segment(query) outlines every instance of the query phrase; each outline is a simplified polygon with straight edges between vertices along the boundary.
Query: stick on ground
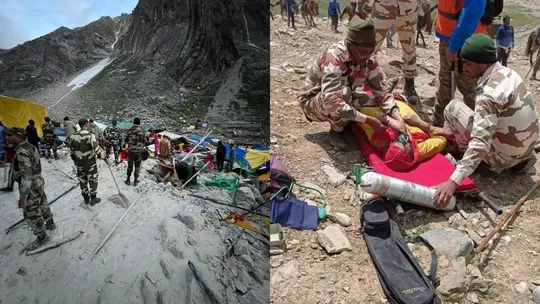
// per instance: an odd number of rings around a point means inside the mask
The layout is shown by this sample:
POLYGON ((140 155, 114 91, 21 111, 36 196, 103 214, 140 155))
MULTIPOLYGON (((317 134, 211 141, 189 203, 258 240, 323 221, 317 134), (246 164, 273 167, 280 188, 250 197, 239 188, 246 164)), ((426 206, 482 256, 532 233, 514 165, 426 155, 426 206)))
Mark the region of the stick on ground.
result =
POLYGON ((481 242, 478 246, 475 252, 482 252, 486 247, 488 243, 502 228, 514 214, 519 211, 520 207, 527 201, 529 197, 540 185, 540 180, 535 183, 525 195, 519 199, 519 200, 514 206, 504 217, 497 225, 481 242))

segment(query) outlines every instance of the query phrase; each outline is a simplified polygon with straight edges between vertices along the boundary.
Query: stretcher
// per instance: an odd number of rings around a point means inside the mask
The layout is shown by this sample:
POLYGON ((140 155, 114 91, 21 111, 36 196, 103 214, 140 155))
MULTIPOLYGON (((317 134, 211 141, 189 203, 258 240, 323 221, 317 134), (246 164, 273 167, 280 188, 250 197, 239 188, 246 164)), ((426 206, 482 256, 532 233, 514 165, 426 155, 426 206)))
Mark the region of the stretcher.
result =
MULTIPOLYGON (((404 172, 396 172, 389 168, 379 156, 374 148, 370 144, 364 131, 361 127, 359 123, 354 123, 352 128, 356 138, 359 149, 368 163, 377 173, 407 181, 429 187, 434 187, 446 181, 453 172, 455 168, 452 163, 439 153, 432 158, 416 165, 410 171, 404 172)), ((473 197, 485 202, 496 214, 502 214, 502 209, 497 204, 487 197, 471 179, 467 176, 457 188, 456 193, 473 197)))

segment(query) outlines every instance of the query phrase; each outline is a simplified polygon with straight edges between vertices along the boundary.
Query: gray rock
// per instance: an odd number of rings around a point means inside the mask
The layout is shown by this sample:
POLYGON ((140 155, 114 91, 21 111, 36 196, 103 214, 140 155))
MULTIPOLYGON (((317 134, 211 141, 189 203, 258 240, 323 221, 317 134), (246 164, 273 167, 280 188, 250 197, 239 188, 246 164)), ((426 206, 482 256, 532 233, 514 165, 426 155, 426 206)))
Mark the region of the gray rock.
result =
POLYGON ((299 273, 298 269, 298 265, 296 261, 290 261, 285 264, 281 267, 272 275, 271 282, 271 286, 275 286, 280 283, 288 280, 292 280, 298 277, 299 273))
POLYGON ((482 274, 478 267, 475 265, 470 264, 468 265, 467 266, 467 272, 470 277, 474 279, 479 278, 483 278, 482 274))
POLYGON ((279 248, 271 248, 270 250, 270 254, 271 256, 280 255, 284 253, 284 250, 279 248))
POLYGON ((452 265, 452 269, 446 276, 442 277, 439 285, 437 290, 441 295, 445 296, 449 296, 450 294, 461 293, 467 291, 468 285, 468 281, 466 263, 464 258, 460 256, 452 265))
POLYGON ((475 294, 477 293, 468 293, 466 299, 470 302, 475 304, 479 303, 479 300, 477 295, 475 294))
POLYGON ((320 245, 330 254, 339 253, 345 251, 351 251, 352 249, 351 245, 345 234, 340 226, 335 224, 332 224, 322 230, 318 230, 318 240, 320 245))
POLYGON ((328 214, 328 218, 335 223, 336 223, 344 227, 347 227, 351 225, 352 223, 351 218, 345 214, 337 212, 335 213, 328 214))
POLYGON ((302 181, 301 184, 306 187, 312 188, 317 190, 318 191, 308 190, 310 189, 298 188, 304 190, 301 190, 307 193, 306 196, 311 199, 314 199, 321 198, 321 194, 319 192, 326 196, 327 195, 326 190, 315 184, 310 182, 304 181, 302 181))
POLYGON ((163 260, 160 260, 160 265, 162 269, 163 273, 166 278, 170 280, 172 276, 173 272, 173 271, 172 267, 163 260))
POLYGON ((248 288, 244 283, 240 282, 237 281, 236 283, 235 281, 236 289, 239 293, 243 295, 247 293, 249 289, 248 288))
POLYGON ((540 276, 538 277, 537 277, 531 280, 530 283, 537 286, 540 286, 540 276))
POLYGON ((473 241, 465 234, 455 229, 446 227, 440 227, 426 232, 422 234, 422 237, 426 239, 434 248, 438 255, 444 255, 450 259, 454 259, 472 253, 474 248, 473 241))
POLYGON ((522 294, 524 294, 527 290, 527 283, 525 282, 521 282, 515 285, 516 292, 517 291, 522 294))
POLYGON ((346 177, 335 169, 334 167, 328 165, 324 165, 322 168, 323 171, 326 175, 327 176, 330 183, 331 184, 336 187, 340 185, 345 181, 346 177))
POLYGON ((17 274, 21 275, 22 276, 26 276, 28 273, 27 269, 25 267, 21 267, 17 272, 17 274))
POLYGON ((143 297, 144 301, 145 304, 158 304, 158 291, 156 287, 146 276, 142 276, 141 283, 141 293, 143 297))
POLYGON ((535 304, 540 304, 540 287, 536 287, 533 291, 532 296, 532 300, 533 300, 535 304))

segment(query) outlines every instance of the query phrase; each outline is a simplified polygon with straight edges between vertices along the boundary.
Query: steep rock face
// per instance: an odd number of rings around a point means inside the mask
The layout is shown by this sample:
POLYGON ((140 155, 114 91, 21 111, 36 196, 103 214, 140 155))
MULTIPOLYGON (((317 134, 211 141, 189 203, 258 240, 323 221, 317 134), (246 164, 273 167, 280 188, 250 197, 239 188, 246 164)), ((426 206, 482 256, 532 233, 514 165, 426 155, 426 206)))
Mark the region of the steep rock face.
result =
POLYGON ((239 57, 234 44, 230 25, 226 18, 226 10, 223 2, 214 0, 172 0, 168 1, 154 0, 140 0, 132 15, 132 22, 130 28, 118 43, 118 47, 113 55, 118 58, 120 64, 127 61, 131 64, 138 63, 155 63, 165 67, 169 76, 178 82, 185 85, 196 84, 209 80, 214 74, 218 73, 231 66, 232 62, 239 57))
POLYGON ((102 17, 102 18, 83 27, 75 28, 71 30, 65 27, 60 28, 51 33, 0 53, 0 91, 13 96, 18 96, 26 92, 45 86, 87 67, 93 63, 107 57, 115 40, 115 23, 111 17, 102 17))

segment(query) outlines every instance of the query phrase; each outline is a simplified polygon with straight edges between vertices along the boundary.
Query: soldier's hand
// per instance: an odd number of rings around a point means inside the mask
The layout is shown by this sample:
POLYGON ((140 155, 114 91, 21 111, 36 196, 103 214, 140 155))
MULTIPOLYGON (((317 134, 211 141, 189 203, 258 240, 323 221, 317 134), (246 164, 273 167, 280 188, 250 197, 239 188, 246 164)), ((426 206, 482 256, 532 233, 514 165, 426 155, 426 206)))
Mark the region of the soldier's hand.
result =
POLYGON ((386 126, 378 119, 374 117, 368 117, 368 119, 366 122, 367 124, 373 128, 375 132, 379 132, 377 131, 383 132, 386 130, 386 126))
POLYGON ((18 206, 20 209, 24 209, 26 206, 26 200, 21 198, 21 200, 20 198, 18 202, 18 206))

